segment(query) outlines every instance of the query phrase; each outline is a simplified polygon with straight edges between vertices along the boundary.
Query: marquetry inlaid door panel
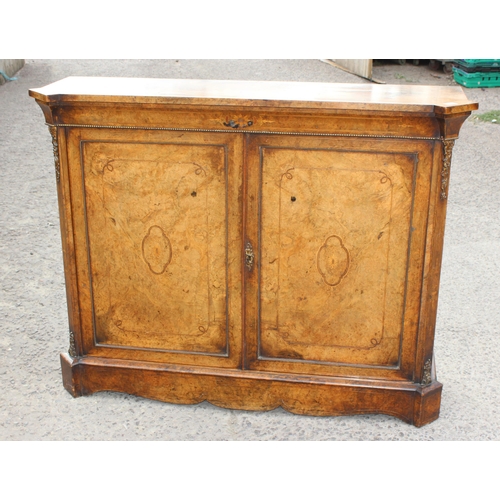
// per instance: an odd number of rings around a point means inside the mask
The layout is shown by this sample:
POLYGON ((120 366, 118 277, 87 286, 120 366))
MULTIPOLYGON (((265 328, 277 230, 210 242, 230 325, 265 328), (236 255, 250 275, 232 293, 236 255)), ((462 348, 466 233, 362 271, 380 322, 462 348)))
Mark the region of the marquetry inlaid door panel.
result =
POLYGON ((89 301, 95 347, 132 348, 137 352, 165 353, 176 356, 162 359, 182 359, 182 355, 200 355, 196 363, 205 363, 206 356, 233 357, 233 364, 237 363, 238 346, 234 336, 241 336, 239 323, 241 314, 239 240, 241 215, 238 194, 241 184, 241 168, 236 155, 241 139, 227 134, 143 133, 134 132, 133 141, 126 132, 100 132, 98 140, 92 140, 93 131, 83 131, 79 148, 82 167, 82 198, 88 275, 90 283, 89 301))
MULTIPOLYGON (((323 370, 340 365, 398 369, 401 364, 411 236, 416 224, 423 228, 426 219, 413 217, 415 197, 418 152, 411 148, 389 151, 383 142, 291 137, 277 139, 254 137, 248 153, 249 195, 257 201, 248 207, 247 238, 255 248, 255 267, 249 272, 247 298, 249 315, 257 316, 256 323, 247 323, 254 336, 248 347, 254 367, 276 367, 289 361, 296 370, 307 371, 320 364, 323 370), (258 222, 252 224, 254 214, 258 222)), ((424 232, 420 231, 420 252, 424 232)), ((418 295, 411 297, 417 304, 418 295)))

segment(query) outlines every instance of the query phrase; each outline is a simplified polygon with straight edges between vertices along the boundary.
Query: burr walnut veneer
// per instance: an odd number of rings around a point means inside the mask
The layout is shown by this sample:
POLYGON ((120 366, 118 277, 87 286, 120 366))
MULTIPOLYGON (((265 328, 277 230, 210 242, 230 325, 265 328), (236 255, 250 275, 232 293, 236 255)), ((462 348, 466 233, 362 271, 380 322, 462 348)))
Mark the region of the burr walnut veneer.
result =
POLYGON ((69 316, 70 353, 61 355, 64 386, 74 397, 108 389, 169 402, 188 404, 207 401, 222 407, 250 410, 269 410, 280 406, 297 414, 320 415, 387 413, 419 427, 438 418, 442 385, 436 379, 433 364, 433 344, 452 146, 465 119, 477 106, 457 87, 102 78, 69 78, 29 93, 41 107, 53 138, 69 316))

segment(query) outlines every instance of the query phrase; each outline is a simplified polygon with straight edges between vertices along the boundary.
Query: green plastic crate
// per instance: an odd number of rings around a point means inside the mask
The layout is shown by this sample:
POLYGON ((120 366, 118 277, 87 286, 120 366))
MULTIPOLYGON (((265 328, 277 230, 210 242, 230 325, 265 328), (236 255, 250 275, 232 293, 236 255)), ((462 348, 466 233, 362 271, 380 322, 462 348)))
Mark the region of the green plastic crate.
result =
MULTIPOLYGON (((488 65, 466 63, 466 61, 472 61, 470 60, 454 60, 453 65, 457 67, 463 71, 467 73, 482 72, 500 72, 500 63, 492 62, 488 65)), ((491 61, 497 61, 495 60, 488 60, 491 61)), ((479 60, 473 60, 476 61, 481 61, 479 60)))
POLYGON ((479 72, 469 73, 464 71, 457 67, 453 67, 454 78, 456 82, 465 87, 471 88, 488 87, 500 87, 500 72, 479 72))
POLYGON ((466 69, 476 69, 480 70, 484 68, 493 69, 498 68, 500 72, 500 59, 458 59, 454 61, 461 66, 466 69))

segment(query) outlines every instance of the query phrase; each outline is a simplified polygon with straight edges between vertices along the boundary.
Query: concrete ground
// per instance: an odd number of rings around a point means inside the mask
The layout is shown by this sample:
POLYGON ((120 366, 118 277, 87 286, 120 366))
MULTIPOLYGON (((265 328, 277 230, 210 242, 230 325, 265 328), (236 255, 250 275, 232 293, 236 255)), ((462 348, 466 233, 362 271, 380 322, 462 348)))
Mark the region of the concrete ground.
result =
MULTIPOLYGON (((500 156, 500 126, 473 118, 482 112, 500 109, 500 88, 463 90, 469 98, 480 102, 480 109, 464 125, 454 147, 435 347, 438 380, 444 384, 440 419, 420 429, 388 416, 376 415, 325 418, 297 416, 280 409, 268 412, 231 411, 206 403, 190 406, 171 405, 118 393, 100 393, 74 400, 62 387, 59 353, 68 350, 67 316, 51 138, 40 110, 27 91, 71 75, 310 81, 367 83, 362 79, 318 60, 111 60, 29 60, 16 75, 18 79, 0 86, 0 441, 81 440, 309 440, 342 440, 483 441, 500 439, 500 305, 500 174, 497 167, 500 156)), ((374 77, 387 83, 455 85, 451 77, 423 66, 385 64, 375 65, 374 77)))

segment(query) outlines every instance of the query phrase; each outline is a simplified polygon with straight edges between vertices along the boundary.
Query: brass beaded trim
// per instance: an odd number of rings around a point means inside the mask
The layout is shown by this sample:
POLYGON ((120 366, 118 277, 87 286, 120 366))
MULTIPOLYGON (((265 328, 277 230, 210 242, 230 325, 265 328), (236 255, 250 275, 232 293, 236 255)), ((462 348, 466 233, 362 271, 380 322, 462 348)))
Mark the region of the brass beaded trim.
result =
POLYGON ((173 127, 159 127, 133 126, 119 125, 121 126, 105 125, 75 124, 46 124, 49 126, 63 127, 84 128, 124 129, 139 130, 156 130, 169 131, 192 132, 232 133, 257 134, 285 135, 304 136, 317 136, 340 137, 346 137, 392 139, 417 140, 425 140, 429 141, 440 140, 444 140, 441 136, 440 138, 432 137, 418 137, 410 136, 388 135, 355 134, 341 133, 300 132, 291 132, 241 129, 197 129, 173 127))

